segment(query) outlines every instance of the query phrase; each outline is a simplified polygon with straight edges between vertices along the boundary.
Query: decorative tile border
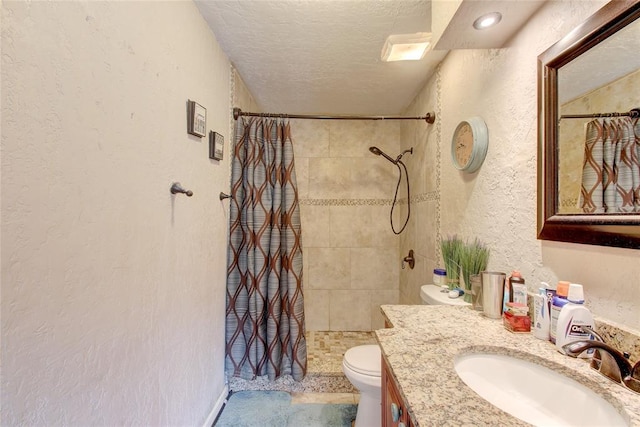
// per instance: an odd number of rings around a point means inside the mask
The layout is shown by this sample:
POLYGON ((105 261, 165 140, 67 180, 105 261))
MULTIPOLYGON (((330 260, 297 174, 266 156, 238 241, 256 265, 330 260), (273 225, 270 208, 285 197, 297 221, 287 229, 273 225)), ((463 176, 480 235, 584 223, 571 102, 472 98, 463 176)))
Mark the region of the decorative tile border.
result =
MULTIPOLYGON (((335 199, 306 198, 298 200, 301 206, 388 206, 392 205, 393 201, 392 199, 335 199)), ((411 197, 411 203, 417 203, 435 201, 439 200, 439 196, 437 191, 435 191, 416 195, 411 197)), ((402 205, 407 203, 407 198, 402 198, 397 201, 397 204, 402 205)))
POLYGON ((436 155, 435 169, 436 179, 436 208, 435 219, 436 241, 435 250, 436 263, 438 263, 441 258, 441 243, 442 239, 441 234, 441 206, 440 202, 441 182, 442 139, 442 125, 441 80, 442 62, 437 66, 436 73, 436 155))
POLYGON ((578 204, 578 198, 576 197, 574 197, 572 198, 561 199, 560 202, 560 206, 563 207, 576 207, 578 204))
POLYGON ((393 200, 383 199, 315 199, 307 198, 305 199, 300 199, 299 202, 300 205, 314 206, 363 206, 386 205, 391 205, 393 200))
POLYGON ((433 191, 431 192, 425 193, 415 196, 411 198, 412 203, 426 202, 433 201, 439 201, 439 192, 437 191, 433 191))

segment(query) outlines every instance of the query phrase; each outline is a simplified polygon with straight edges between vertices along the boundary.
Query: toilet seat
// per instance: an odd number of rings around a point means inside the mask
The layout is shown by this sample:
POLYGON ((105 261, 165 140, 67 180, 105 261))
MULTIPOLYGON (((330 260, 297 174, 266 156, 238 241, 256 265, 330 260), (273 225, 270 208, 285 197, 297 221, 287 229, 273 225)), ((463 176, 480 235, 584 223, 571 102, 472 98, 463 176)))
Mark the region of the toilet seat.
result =
POLYGON ((343 363, 346 367, 355 372, 364 375, 376 377, 381 377, 381 356, 380 347, 377 345, 363 345, 351 348, 344 354, 343 363))

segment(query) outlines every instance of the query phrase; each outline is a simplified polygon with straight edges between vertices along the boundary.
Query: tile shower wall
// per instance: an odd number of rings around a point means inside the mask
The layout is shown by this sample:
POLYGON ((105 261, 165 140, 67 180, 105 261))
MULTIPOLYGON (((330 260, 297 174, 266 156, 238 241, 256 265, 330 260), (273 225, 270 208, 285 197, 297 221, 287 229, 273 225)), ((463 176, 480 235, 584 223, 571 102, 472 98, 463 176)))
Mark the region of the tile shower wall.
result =
POLYGON ((312 331, 367 331, 384 327, 379 308, 380 304, 393 304, 398 302, 398 288, 401 259, 399 252, 399 239, 390 229, 389 214, 399 171, 393 164, 369 152, 369 146, 376 146, 395 157, 400 152, 400 126, 398 122, 358 121, 291 120, 301 212, 304 265, 303 283, 305 295, 306 329, 312 331))
MULTIPOLYGON (((439 240, 438 234, 440 218, 439 210, 440 164, 440 141, 441 114, 439 103, 439 72, 430 78, 404 114, 410 116, 422 116, 431 111, 436 113, 436 121, 432 125, 422 121, 406 121, 401 123, 402 150, 413 147, 414 153, 407 161, 411 185, 411 215, 406 231, 401 234, 400 249, 402 255, 413 249, 416 262, 414 270, 405 269, 400 272, 399 299, 400 304, 421 304, 420 287, 425 284, 430 283, 433 269, 439 266, 440 253, 438 244, 439 240)), ((408 204, 402 204, 403 211, 408 208, 408 204)))

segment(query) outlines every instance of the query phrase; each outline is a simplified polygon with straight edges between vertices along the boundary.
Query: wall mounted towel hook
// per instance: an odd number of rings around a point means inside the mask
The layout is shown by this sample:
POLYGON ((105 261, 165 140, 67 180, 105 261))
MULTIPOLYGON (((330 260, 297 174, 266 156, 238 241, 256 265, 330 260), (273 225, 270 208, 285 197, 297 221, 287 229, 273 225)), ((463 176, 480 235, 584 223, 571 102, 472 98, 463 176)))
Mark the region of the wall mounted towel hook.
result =
POLYGON ((229 198, 233 198, 233 196, 225 193, 224 192, 220 192, 219 197, 220 200, 223 200, 229 198))
POLYGON ((174 182, 171 187, 170 190, 171 194, 174 194, 181 193, 185 194, 189 197, 193 196, 193 192, 189 190, 185 190, 181 185, 179 182, 174 182))

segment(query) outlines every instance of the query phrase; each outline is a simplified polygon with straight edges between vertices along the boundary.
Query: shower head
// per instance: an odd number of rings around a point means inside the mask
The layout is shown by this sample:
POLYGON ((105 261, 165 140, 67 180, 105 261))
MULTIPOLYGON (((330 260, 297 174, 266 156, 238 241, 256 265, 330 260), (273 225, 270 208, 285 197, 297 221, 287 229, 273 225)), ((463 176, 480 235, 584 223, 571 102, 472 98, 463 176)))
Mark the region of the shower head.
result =
POLYGON ((389 156, 377 147, 373 146, 368 149, 372 152, 372 153, 379 156, 381 155, 385 158, 391 162, 395 164, 397 163, 397 160, 395 160, 389 156))
POLYGON ((381 155, 382 153, 382 152, 378 147, 372 146, 373 147, 369 147, 370 152, 371 152, 376 155, 381 155))
POLYGON ((400 161, 404 154, 409 153, 413 154, 413 147, 407 150, 405 150, 395 159, 392 158, 377 147, 373 146, 368 149, 374 154, 377 155, 381 155, 391 162, 397 165, 400 161))

